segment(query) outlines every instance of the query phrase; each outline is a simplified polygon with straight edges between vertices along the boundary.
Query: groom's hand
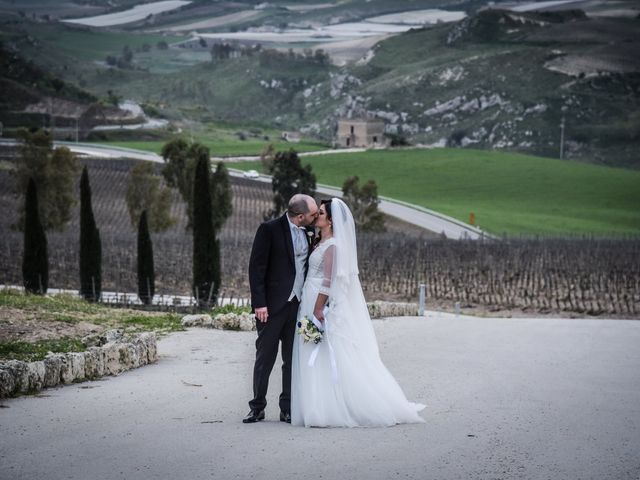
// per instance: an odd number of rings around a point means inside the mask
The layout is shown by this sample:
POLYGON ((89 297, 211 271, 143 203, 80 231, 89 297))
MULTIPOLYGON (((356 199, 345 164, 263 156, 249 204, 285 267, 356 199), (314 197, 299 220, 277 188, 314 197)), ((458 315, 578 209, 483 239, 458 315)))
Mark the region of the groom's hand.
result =
POLYGON ((266 323, 268 318, 268 311, 267 307, 261 307, 255 309, 255 315, 258 320, 263 323, 266 323))

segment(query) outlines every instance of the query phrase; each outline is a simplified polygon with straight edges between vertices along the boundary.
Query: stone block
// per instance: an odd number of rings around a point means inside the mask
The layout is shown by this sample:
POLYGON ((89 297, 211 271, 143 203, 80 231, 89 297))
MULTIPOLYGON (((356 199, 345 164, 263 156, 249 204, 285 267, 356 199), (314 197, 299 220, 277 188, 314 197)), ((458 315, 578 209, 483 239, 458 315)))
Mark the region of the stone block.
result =
POLYGON ((84 352, 85 362, 85 377, 88 379, 96 379, 102 377, 104 374, 104 355, 102 347, 90 347, 84 352))
POLYGON ((63 354, 49 354, 44 361, 45 372, 44 379, 44 387, 55 387, 61 383, 61 377, 62 365, 64 361, 66 364, 66 359, 63 354))
POLYGON ((211 316, 207 314, 197 314, 193 315, 187 315, 182 318, 181 322, 184 327, 211 327, 213 324, 213 320, 211 316))
POLYGON ((65 353, 66 361, 66 370, 63 369, 62 378, 64 383, 70 383, 85 380, 85 356, 83 352, 71 352, 66 354, 65 353))
POLYGON ((34 362, 30 362, 26 364, 28 373, 28 392, 36 392, 42 390, 45 386, 45 380, 46 370, 44 361, 36 361, 34 362))
POLYGON ((117 375, 121 372, 120 357, 120 345, 115 343, 108 343, 102 347, 104 358, 104 375, 117 375))
POLYGON ((4 398, 12 396, 17 392, 16 381, 13 370, 6 364, 0 364, 0 398, 4 398))

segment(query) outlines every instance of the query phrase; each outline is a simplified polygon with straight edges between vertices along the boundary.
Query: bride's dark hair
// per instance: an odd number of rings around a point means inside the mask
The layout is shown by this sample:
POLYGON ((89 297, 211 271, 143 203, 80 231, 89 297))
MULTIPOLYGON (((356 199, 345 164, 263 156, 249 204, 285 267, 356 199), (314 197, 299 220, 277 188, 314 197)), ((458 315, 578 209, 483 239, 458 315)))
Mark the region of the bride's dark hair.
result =
MULTIPOLYGON (((320 205, 320 206, 325 205, 325 209, 327 218, 330 222, 332 220, 331 207, 331 199, 327 199, 329 200, 321 200, 320 205)), ((319 230, 318 233, 314 240, 313 244, 314 248, 320 243, 321 239, 321 234, 319 230)))
POLYGON ((325 205, 326 213, 328 220, 332 220, 331 208, 331 204, 332 200, 330 199, 326 200, 322 200, 321 202, 321 206, 324 205, 325 205))

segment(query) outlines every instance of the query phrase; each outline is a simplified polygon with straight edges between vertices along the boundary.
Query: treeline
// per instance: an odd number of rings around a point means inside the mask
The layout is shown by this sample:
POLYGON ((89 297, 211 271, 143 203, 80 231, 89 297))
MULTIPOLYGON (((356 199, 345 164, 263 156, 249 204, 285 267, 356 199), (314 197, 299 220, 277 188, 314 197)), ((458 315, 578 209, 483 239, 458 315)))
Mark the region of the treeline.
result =
MULTIPOLYGON (((72 209, 77 202, 73 182, 77 175, 78 163, 69 150, 63 147, 54 149, 50 135, 42 131, 30 132, 23 130, 20 134, 19 160, 13 173, 16 178, 19 192, 24 195, 24 201, 20 203, 18 221, 13 227, 23 231, 22 278, 26 292, 45 295, 49 282, 49 255, 46 229, 62 231, 69 222, 72 209)), ((206 307, 216 302, 221 281, 219 232, 232 211, 230 183, 226 169, 221 162, 212 172, 209 150, 202 145, 178 139, 165 145, 162 151, 165 163, 162 173, 168 185, 176 189, 183 196, 189 221, 187 226, 192 232, 193 241, 192 278, 192 293, 200 307, 206 307)), ((154 257, 150 229, 158 231, 166 230, 173 222, 168 212, 167 191, 160 187, 152 170, 134 167, 131 172, 126 201, 131 221, 138 229, 137 255, 138 295, 142 303, 152 303, 155 289, 154 257)), ((79 262, 80 294, 87 300, 100 301, 102 289, 102 242, 99 226, 93 213, 92 196, 88 170, 85 165, 80 182, 79 262)))
MULTIPOLYGON (((134 68, 133 64, 134 52, 129 45, 124 45, 120 54, 110 54, 105 57, 105 62, 108 66, 115 67, 122 69, 130 69, 134 68)), ((167 50, 169 47, 166 41, 162 40, 156 43, 156 50, 167 50)), ((139 52, 150 52, 153 47, 149 44, 145 43, 136 50, 139 52)))
MULTIPOLYGON (((287 64, 305 64, 317 66, 325 66, 330 65, 331 61, 329 54, 321 49, 305 49, 299 53, 290 48, 287 52, 283 52, 273 49, 265 49, 259 44, 249 46, 240 44, 224 42, 222 43, 214 43, 210 51, 212 61, 226 60, 236 58, 258 56, 260 65, 264 67, 278 67, 287 64)), ((206 41, 200 38, 201 45, 206 45, 206 41)))
MULTIPOLYGON (((80 182, 80 220, 68 227, 78 200, 75 180, 78 176, 79 163, 67 148, 54 148, 50 136, 44 131, 29 132, 23 130, 14 174, 20 195, 27 191, 25 202, 19 203, 15 228, 25 232, 23 244, 23 286, 32 293, 46 293, 49 282, 49 256, 52 255, 56 287, 67 287, 76 282, 73 270, 79 269, 79 291, 86 300, 99 301, 105 284, 118 291, 132 291, 135 278, 139 299, 150 304, 156 291, 154 249, 151 233, 159 235, 172 229, 180 217, 181 227, 192 233, 192 245, 186 250, 183 245, 162 246, 162 288, 175 284, 174 292, 184 293, 185 280, 190 279, 192 296, 203 306, 215 303, 222 284, 221 259, 230 260, 245 256, 250 248, 230 251, 221 239, 223 228, 233 212, 233 198, 230 180, 224 164, 220 163, 212 170, 209 150, 202 145, 178 138, 167 143, 162 149, 164 163, 161 167, 148 162, 137 162, 128 165, 114 164, 114 168, 127 173, 125 189, 108 178, 99 178, 100 193, 98 204, 103 216, 106 209, 114 213, 101 220, 93 215, 93 198, 87 165, 83 170, 80 182), (47 247, 47 230, 65 237, 63 250, 57 242, 53 253, 47 247), (122 244, 123 232, 137 229, 137 250, 128 240, 122 244), (127 216, 115 212, 123 202, 126 206, 127 216), (180 208, 174 203, 177 195, 181 200, 180 208), (79 249, 73 239, 79 234, 79 249), (106 245, 103 227, 107 228, 106 245)), ((316 179, 310 165, 303 165, 295 151, 277 152, 271 146, 262 153, 265 170, 273 176, 270 197, 250 207, 241 207, 250 218, 264 220, 282 215, 291 196, 297 193, 315 195, 316 179)), ((351 207, 360 230, 384 231, 383 217, 377 209, 377 188, 373 180, 361 185, 356 176, 345 181, 344 197, 351 207)), ((229 241, 236 246, 251 239, 257 226, 255 220, 252 226, 234 224, 235 233, 229 241)), ((245 281, 237 279, 241 272, 236 270, 225 280, 229 292, 240 292, 245 281)), ((6 242, 6 261, 11 255, 12 246, 6 242)), ((181 241, 175 230, 170 238, 181 241)), ((240 266, 244 259, 231 262, 240 266)))
MULTIPOLYGON (((249 289, 247 277, 248 255, 255 230, 263 218, 281 214, 288 196, 301 190, 314 194, 316 179, 308 165, 303 165, 295 152, 263 151, 264 168, 275 177, 272 185, 241 178, 224 184, 222 167, 216 168, 198 190, 209 189, 212 214, 201 223, 193 213, 203 210, 187 200, 195 197, 195 184, 188 181, 196 175, 198 155, 207 156, 204 147, 178 139, 164 146, 165 164, 96 162, 88 170, 97 189, 90 202, 101 210, 94 220, 101 240, 102 266, 100 282, 84 280, 88 295, 94 295, 93 289, 107 288, 120 292, 138 291, 143 302, 159 290, 165 296, 188 293, 205 301, 214 300, 212 285, 219 285, 218 297, 248 298, 249 289), (206 272, 205 277, 214 280, 195 283, 195 224, 203 224, 203 232, 215 232, 214 237, 205 235, 204 250, 219 256, 220 280, 206 272), (145 257, 154 259, 152 264, 138 262, 145 257)), ((421 283, 426 285, 428 306, 443 308, 458 304, 462 310, 474 308, 549 313, 634 316, 640 313, 640 239, 574 238, 504 238, 499 240, 461 241, 424 237, 390 225, 386 233, 359 224, 358 244, 361 279, 367 299, 417 301, 421 283)), ((37 189, 38 202, 28 201, 19 219, 29 216, 26 210, 39 212, 40 222, 28 223, 24 247, 15 241, 11 231, 0 245, 0 266, 5 284, 21 278, 16 263, 22 249, 36 266, 42 261, 42 252, 27 245, 27 240, 37 239, 45 229, 54 242, 45 246, 53 261, 48 270, 58 288, 73 288, 78 285, 79 230, 82 226, 74 202, 67 214, 63 208, 52 209, 58 197, 51 183, 41 182, 37 189), (61 218, 70 224, 66 229, 47 227, 46 218, 61 218)), ((357 221, 367 209, 368 199, 377 198, 374 181, 362 183, 352 178, 345 181, 343 192, 350 204, 357 221)), ((46 290, 48 281, 36 270, 24 276, 25 286, 41 291, 46 290)), ((65 156, 58 152, 58 166, 66 166, 72 189, 76 193, 77 166, 59 161, 65 156)), ((206 259, 205 265, 216 264, 216 259, 206 259)), ((29 189, 29 181, 25 181, 22 188, 29 189)))
POLYGON ((298 64, 304 64, 316 66, 325 66, 331 63, 329 55, 324 50, 320 49, 315 50, 309 49, 304 49, 302 53, 298 53, 291 49, 286 52, 270 49, 266 49, 261 51, 259 59, 261 66, 274 68, 293 63, 298 64))
MULTIPOLYGON (((545 313, 637 316, 640 310, 640 239, 559 238, 555 239, 506 238, 495 241, 458 241, 423 236, 391 222, 386 233, 369 233, 358 227, 359 262, 363 287, 368 300, 417 301, 420 284, 426 284, 428 308, 452 308, 458 302, 462 311, 475 308, 545 313)), ((88 160, 92 179, 94 209, 97 205, 103 257, 102 287, 118 292, 134 292, 138 287, 136 247, 137 239, 125 199, 131 176, 130 169, 140 163, 88 160)), ((254 233, 264 215, 274 208, 272 185, 235 177, 231 185, 233 212, 219 232, 222 283, 219 296, 248 299, 249 289, 247 275, 248 257, 254 233)), ((170 212, 175 221, 172 226, 153 235, 156 294, 167 296, 192 292, 192 268, 193 248, 190 231, 185 228, 188 222, 186 204, 177 190, 173 189, 170 212)), ((50 266, 50 284, 62 288, 78 288, 77 209, 66 231, 50 233, 49 254, 54 260, 50 266)), ((3 273, 2 282, 11 284, 21 281, 20 264, 22 245, 15 233, 7 229, 8 234, 0 244, 0 269, 3 273)), ((6 172, 0 179, 4 188, 10 188, 6 172)), ((8 218, 1 220, 6 227, 13 219, 8 218)))

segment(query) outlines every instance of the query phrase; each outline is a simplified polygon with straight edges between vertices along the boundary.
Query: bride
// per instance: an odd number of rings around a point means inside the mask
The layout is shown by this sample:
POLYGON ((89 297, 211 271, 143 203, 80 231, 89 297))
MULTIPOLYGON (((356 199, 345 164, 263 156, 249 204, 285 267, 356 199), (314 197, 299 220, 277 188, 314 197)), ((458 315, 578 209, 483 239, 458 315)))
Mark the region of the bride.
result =
POLYGON ((381 361, 375 336, 358 276, 356 239, 353 216, 342 200, 334 198, 321 204, 316 225, 320 232, 320 242, 309 258, 309 266, 298 315, 299 322, 303 317, 311 319, 315 316, 322 324, 324 332, 321 343, 304 342, 300 334, 294 340, 292 368, 291 416, 293 425, 323 427, 389 426, 401 423, 425 422, 418 414, 424 405, 409 402, 400 387, 381 361))

